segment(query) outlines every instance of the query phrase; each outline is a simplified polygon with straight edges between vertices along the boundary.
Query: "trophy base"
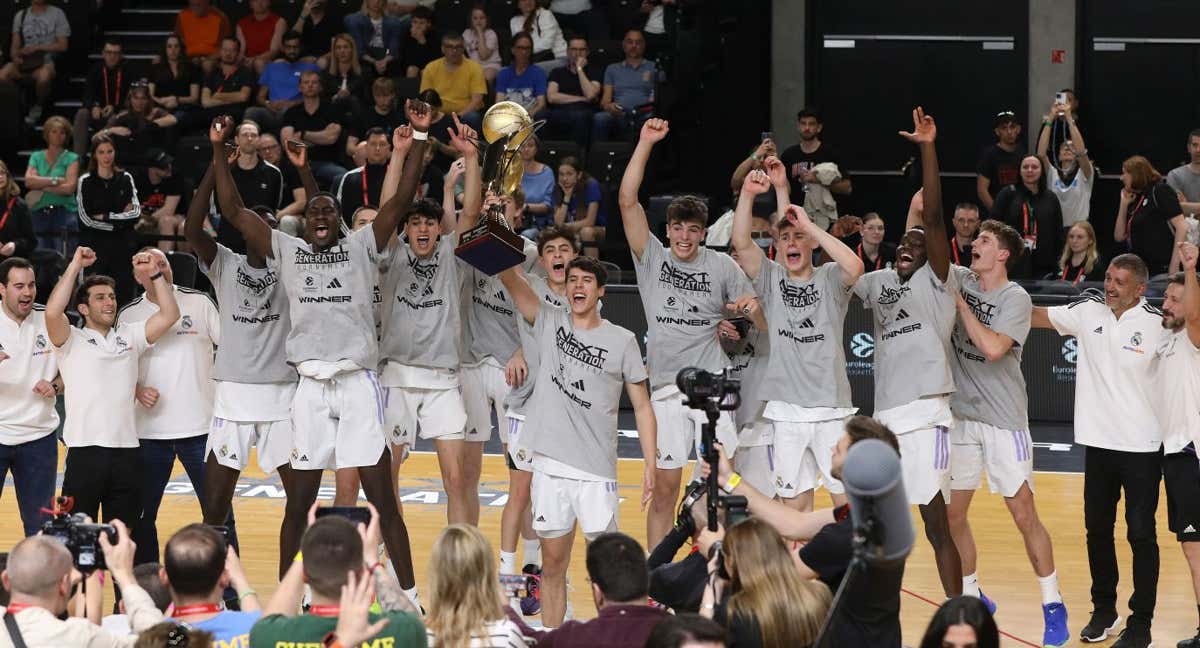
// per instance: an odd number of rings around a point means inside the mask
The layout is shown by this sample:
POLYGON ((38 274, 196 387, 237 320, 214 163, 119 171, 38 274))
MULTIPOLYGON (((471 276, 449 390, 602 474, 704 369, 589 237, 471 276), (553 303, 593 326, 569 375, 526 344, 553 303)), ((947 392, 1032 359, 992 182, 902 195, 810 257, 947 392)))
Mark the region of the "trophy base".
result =
POLYGON ((502 223, 492 219, 486 219, 463 234, 460 243, 455 250, 455 254, 469 264, 489 276, 498 274, 525 261, 524 240, 520 235, 509 229, 502 223))

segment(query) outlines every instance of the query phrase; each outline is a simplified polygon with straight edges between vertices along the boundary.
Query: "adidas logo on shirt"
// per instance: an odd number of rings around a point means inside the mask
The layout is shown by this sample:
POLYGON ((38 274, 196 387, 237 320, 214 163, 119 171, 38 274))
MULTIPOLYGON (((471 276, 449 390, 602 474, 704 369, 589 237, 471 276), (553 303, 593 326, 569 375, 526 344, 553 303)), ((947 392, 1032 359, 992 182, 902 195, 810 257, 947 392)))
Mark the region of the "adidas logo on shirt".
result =
POLYGON ((338 278, 334 277, 327 286, 328 289, 339 289, 343 287, 338 278))
POLYGON ((801 322, 798 328, 814 328, 815 326, 812 321, 810 317, 801 322))
POLYGON ((1097 334, 1102 334, 1103 332, 1103 326, 1098 326, 1093 332, 1097 334))
POLYGON ((910 316, 905 310, 901 308, 898 312, 895 318, 896 321, 904 320, 909 318, 910 316))
POLYGON ((572 387, 581 391, 586 391, 585 386, 584 380, 581 379, 570 384, 572 387))
POLYGON ((545 516, 539 515, 536 520, 536 521, 540 522, 544 522, 546 521, 544 517, 545 516))

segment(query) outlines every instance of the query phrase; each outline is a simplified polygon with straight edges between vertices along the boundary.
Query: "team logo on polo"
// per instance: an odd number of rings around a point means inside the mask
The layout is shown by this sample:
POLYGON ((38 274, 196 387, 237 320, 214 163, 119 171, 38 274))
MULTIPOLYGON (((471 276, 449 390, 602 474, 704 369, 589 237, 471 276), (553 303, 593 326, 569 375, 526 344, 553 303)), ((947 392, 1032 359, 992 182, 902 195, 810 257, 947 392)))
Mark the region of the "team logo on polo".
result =
POLYGON ((1136 347, 1140 347, 1142 343, 1143 339, 1141 332, 1135 332, 1131 338, 1131 344, 1136 347))
POLYGON ((191 329, 193 326, 193 321, 191 315, 183 315, 180 321, 181 327, 186 330, 187 329, 191 329))
POLYGON ((679 269, 668 262, 664 261, 661 266, 659 281, 670 284, 676 289, 694 292, 711 293, 711 280, 708 272, 700 272, 690 273, 679 269))
POLYGON ((781 279, 779 283, 780 297, 784 304, 789 307, 796 308, 802 308, 818 303, 821 297, 820 292, 815 284, 799 285, 793 285, 785 279, 781 279))
MULTIPOLYGON (((47 341, 44 335, 39 333, 36 337, 35 342, 35 347, 39 350, 44 350, 47 346, 47 341)), ((0 351, 4 351, 2 345, 0 345, 0 351)))
POLYGON ((128 350, 129 346, 127 341, 120 336, 115 337, 115 343, 118 351, 122 351, 128 350))
POLYGON ((906 283, 897 288, 893 288, 888 286, 882 286, 879 298, 876 300, 879 305, 889 305, 897 303, 902 297, 910 292, 910 288, 906 283))

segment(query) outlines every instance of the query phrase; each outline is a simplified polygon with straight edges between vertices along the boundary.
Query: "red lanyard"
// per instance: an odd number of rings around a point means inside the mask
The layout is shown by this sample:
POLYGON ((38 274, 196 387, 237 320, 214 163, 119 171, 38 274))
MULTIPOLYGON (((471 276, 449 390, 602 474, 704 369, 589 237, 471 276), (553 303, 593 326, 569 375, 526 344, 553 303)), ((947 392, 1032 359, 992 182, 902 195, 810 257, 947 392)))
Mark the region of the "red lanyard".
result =
MULTIPOLYGON (((1084 266, 1080 266, 1074 280, 1069 280, 1072 284, 1076 284, 1080 281, 1084 274, 1084 266)), ((1068 280, 1068 273, 1069 267, 1064 267, 1061 278, 1064 280, 1068 280)))
MULTIPOLYGON (((1026 237, 1030 235, 1030 204, 1027 200, 1023 202, 1023 227, 1022 234, 1026 237)), ((1038 226, 1036 220, 1033 220, 1032 237, 1036 240, 1038 236, 1038 226)))
MULTIPOLYGON (((878 249, 875 262, 875 270, 881 269, 882 259, 882 251, 878 249)), ((858 256, 865 262, 869 261, 865 255, 864 257, 863 244, 860 242, 857 247, 858 256)))
POLYGON ((236 66, 235 69, 223 78, 223 79, 217 86, 213 94, 224 92, 224 85, 237 73, 238 69, 236 66))
POLYGON ((2 217, 0 217, 0 230, 2 230, 7 222, 11 212, 11 210, 16 200, 15 196, 9 199, 7 204, 6 209, 2 217))
POLYGON ((368 166, 364 164, 361 175, 362 195, 362 206, 366 207, 370 205, 368 190, 368 166))
POLYGON ((1138 206, 1128 212, 1126 224, 1126 239, 1129 245, 1132 247, 1132 222, 1136 213, 1144 206, 1146 199, 1145 195, 1143 195, 1134 203, 1138 206))
POLYGON ((340 605, 311 605, 308 612, 312 616, 327 617, 338 617, 340 613, 340 605))
POLYGON ((215 603, 209 604, 199 604, 176 607, 173 611, 171 616, 174 618, 202 614, 216 614, 223 611, 221 604, 215 603))
POLYGON ((953 264, 957 265, 961 265, 960 260, 960 251, 955 237, 951 235, 950 242, 950 249, 954 258, 953 264))
MULTIPOLYGON (((113 101, 109 104, 115 107, 119 107, 120 103, 120 96, 122 77, 122 70, 118 68, 117 73, 115 97, 113 101)), ((108 69, 106 66, 102 71, 102 78, 104 86, 104 100, 108 102, 109 96, 108 73, 108 69)))
POLYGON ((11 603, 6 606, 6 614, 12 616, 18 613, 23 610, 30 608, 35 607, 34 605, 23 603, 11 603))

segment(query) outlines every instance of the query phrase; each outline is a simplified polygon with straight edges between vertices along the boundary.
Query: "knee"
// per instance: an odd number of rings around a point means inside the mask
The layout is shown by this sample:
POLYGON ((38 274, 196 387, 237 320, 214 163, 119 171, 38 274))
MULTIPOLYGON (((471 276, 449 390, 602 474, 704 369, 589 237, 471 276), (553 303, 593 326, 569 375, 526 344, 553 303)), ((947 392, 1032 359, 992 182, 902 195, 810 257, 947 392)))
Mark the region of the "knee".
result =
POLYGON ((968 515, 965 509, 961 510, 953 508, 947 509, 947 522, 950 529, 957 530, 965 529, 968 523, 968 515))
POLYGON ((1127 539, 1131 544, 1135 543, 1156 542, 1156 525, 1153 516, 1148 516, 1144 519, 1127 519, 1127 539))
POLYGON ((1023 535, 1027 535, 1033 531, 1040 523, 1036 511, 1030 506, 1019 506, 1012 509, 1012 518, 1016 527, 1023 535))
POLYGON ((48 83, 53 81, 56 75, 54 67, 46 65, 39 68, 34 74, 34 80, 38 83, 48 83))

